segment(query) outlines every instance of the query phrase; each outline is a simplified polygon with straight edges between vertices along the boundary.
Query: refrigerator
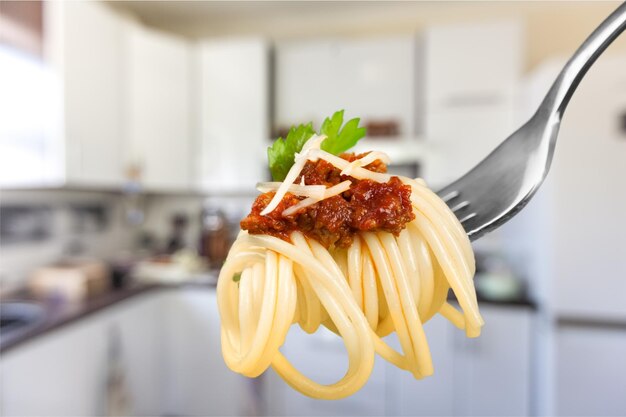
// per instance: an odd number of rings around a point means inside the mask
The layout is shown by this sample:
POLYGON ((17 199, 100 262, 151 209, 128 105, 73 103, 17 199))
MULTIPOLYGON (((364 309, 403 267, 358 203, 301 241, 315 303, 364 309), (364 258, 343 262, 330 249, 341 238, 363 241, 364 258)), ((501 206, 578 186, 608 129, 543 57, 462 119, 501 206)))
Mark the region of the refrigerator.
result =
MULTIPOLYGON (((564 115, 552 166, 545 183, 531 203, 505 229, 506 234, 522 248, 533 295, 539 301, 545 322, 537 350, 537 396, 539 415, 626 415, 626 56, 609 52, 600 57, 578 87, 564 115)), ((528 118, 537 107, 566 60, 555 58, 541 65, 530 73, 521 91, 520 122, 528 118)))

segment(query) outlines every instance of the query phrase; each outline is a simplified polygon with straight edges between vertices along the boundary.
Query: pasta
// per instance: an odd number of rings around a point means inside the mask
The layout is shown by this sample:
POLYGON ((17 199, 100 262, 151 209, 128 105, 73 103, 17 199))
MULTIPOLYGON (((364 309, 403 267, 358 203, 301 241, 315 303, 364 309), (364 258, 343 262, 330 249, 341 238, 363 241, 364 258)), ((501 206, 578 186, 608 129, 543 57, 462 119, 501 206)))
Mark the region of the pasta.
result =
MULTIPOLYGON (((433 374, 433 365, 423 325, 438 312, 471 337, 478 337, 482 324, 472 279, 475 267, 471 244, 460 223, 444 202, 420 180, 398 177, 402 186, 410 186, 410 208, 413 220, 407 222, 399 233, 377 230, 356 233, 348 247, 326 246, 300 230, 291 230, 286 237, 242 231, 235 242, 220 273, 217 291, 222 324, 221 334, 223 356, 229 368, 248 377, 256 377, 271 366, 290 386, 304 394, 319 399, 339 399, 353 394, 365 384, 372 370, 375 353, 419 379, 433 374), (329 385, 319 384, 300 373, 279 350, 292 324, 296 324, 309 334, 323 325, 343 338, 348 358, 348 370, 341 380, 329 385), (397 334, 402 349, 399 353, 387 344, 383 338, 393 332, 397 334), (461 312, 446 301, 449 288, 453 291, 460 305, 461 312)), ((342 198, 330 187, 307 190, 303 177, 300 185, 293 184, 306 162, 324 160, 352 178, 383 183, 390 180, 390 175, 366 169, 375 160, 384 158, 378 153, 349 162, 319 149, 320 139, 314 136, 307 144, 298 164, 282 184, 264 183, 265 190, 274 189, 281 201, 286 193, 301 193, 288 216, 326 198, 342 198)), ((281 210, 278 202, 272 200, 265 208, 273 206, 273 210, 281 210)))

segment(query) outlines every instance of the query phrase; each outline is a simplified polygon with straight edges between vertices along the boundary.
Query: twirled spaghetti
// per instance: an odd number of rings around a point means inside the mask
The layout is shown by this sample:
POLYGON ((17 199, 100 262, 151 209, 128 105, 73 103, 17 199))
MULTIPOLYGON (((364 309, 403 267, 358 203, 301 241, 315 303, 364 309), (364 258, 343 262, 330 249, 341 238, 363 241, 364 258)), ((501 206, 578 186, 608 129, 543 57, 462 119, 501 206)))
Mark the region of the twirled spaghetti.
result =
MULTIPOLYGON (((321 399, 337 399, 351 395, 364 385, 372 371, 375 353, 419 378, 433 374, 433 366, 423 324, 439 312, 470 337, 478 337, 483 322, 479 312, 473 284, 474 260, 470 243, 460 223, 444 202, 420 180, 398 177, 402 185, 410 187, 411 220, 397 234, 376 229, 355 233, 349 246, 327 245, 296 228, 279 235, 240 233, 220 273, 217 291, 222 324, 222 348, 225 361, 232 370, 250 377, 257 377, 271 365, 288 384, 304 394, 321 399), (290 327, 295 322, 310 334, 323 325, 343 338, 349 360, 348 370, 342 379, 332 385, 320 385, 298 372, 279 350, 290 327), (394 351, 382 338, 396 331, 403 352, 394 351), (451 287, 461 307, 460 312, 445 300, 451 287)), ((338 161, 320 151, 318 138, 305 157, 313 161, 324 159, 341 171, 341 180, 351 179, 353 186, 361 176, 366 182, 371 177, 380 183, 391 180, 390 175, 367 170, 377 155, 338 161)), ((262 186, 277 188, 281 203, 288 191, 304 193, 292 203, 298 213, 321 200, 320 188, 307 191, 304 176, 301 185, 267 183, 262 186)), ((355 198, 356 192, 342 187, 340 193, 327 191, 334 198, 355 198)), ((286 211, 279 203, 266 201, 263 207, 286 211)), ((292 183, 298 176, 290 172, 292 183)), ((298 170, 306 165, 300 162, 298 170)))

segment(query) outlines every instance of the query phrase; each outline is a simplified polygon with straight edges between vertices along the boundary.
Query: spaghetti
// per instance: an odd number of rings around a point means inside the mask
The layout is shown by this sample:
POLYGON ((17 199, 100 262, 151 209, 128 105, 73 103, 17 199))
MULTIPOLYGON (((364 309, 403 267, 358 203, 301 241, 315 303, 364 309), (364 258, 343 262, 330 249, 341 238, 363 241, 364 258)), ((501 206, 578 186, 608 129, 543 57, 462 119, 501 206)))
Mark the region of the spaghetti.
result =
POLYGON ((365 384, 373 368, 375 353, 419 379, 433 374, 433 365, 423 325, 438 312, 471 337, 479 336, 482 324, 472 280, 475 266, 470 242, 460 223, 444 202, 421 181, 403 177, 393 177, 379 169, 386 157, 378 153, 343 157, 332 155, 320 149, 321 138, 314 136, 304 146, 302 152, 282 183, 265 183, 260 186, 267 194, 253 219, 265 219, 269 226, 257 230, 247 223, 234 244, 220 273, 217 291, 222 324, 222 350, 226 364, 234 371, 249 377, 257 377, 271 365, 290 386, 306 395, 320 399, 338 399, 351 395, 365 384), (323 325, 343 338, 349 361, 348 370, 341 380, 329 385, 319 384, 300 373, 279 350, 291 325, 297 323, 307 333, 313 333, 323 325), (375 201, 351 211, 353 217, 342 217, 341 234, 333 234, 331 225, 322 235, 334 237, 330 240, 320 238, 321 234, 302 226, 302 218, 310 219, 313 215, 321 216, 319 206, 334 199, 353 201, 358 197, 357 187, 370 187, 365 196, 377 195, 375 201), (335 173, 325 170, 324 181, 317 181, 315 176, 301 174, 316 163, 330 164, 335 173), (364 210, 372 208, 377 213, 387 213, 405 219, 399 223, 376 222, 364 210), (393 332, 397 334, 402 350, 398 353, 382 339, 393 332), (446 301, 449 289, 453 290, 461 308, 461 312, 446 301), (400 197, 405 190, 410 199, 406 202, 400 197), (408 212, 402 213, 404 203, 408 212))

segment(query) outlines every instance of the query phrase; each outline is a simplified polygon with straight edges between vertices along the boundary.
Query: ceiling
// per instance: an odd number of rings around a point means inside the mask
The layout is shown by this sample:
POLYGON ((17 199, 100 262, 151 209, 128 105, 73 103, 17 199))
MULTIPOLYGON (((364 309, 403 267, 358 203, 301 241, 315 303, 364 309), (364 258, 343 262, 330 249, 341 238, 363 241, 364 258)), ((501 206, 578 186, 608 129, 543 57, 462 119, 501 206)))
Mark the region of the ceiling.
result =
MULTIPOLYGON (((585 38, 619 3, 614 1, 446 1, 308 1, 304 0, 280 1, 217 1, 199 0, 195 1, 179 0, 155 1, 119 1, 105 0, 112 7, 132 16, 147 25, 193 39, 202 39, 214 37, 258 36, 274 40, 331 36, 354 37, 415 34, 430 26, 443 24, 474 23, 499 19, 513 19, 522 21, 526 27, 528 58, 528 69, 551 56, 571 54, 585 38)), ((615 42, 610 51, 626 51, 626 36, 615 42)))
POLYGON ((195 23, 205 21, 218 21, 224 19, 238 19, 263 18, 271 16, 291 14, 296 15, 304 13, 331 13, 347 11, 356 8, 361 9, 379 9, 389 7, 395 7, 407 2, 389 1, 254 1, 193 1, 181 0, 159 1, 134 1, 110 1, 114 7, 128 10, 139 16, 147 23, 156 25, 166 23, 172 24, 179 23, 195 23))

